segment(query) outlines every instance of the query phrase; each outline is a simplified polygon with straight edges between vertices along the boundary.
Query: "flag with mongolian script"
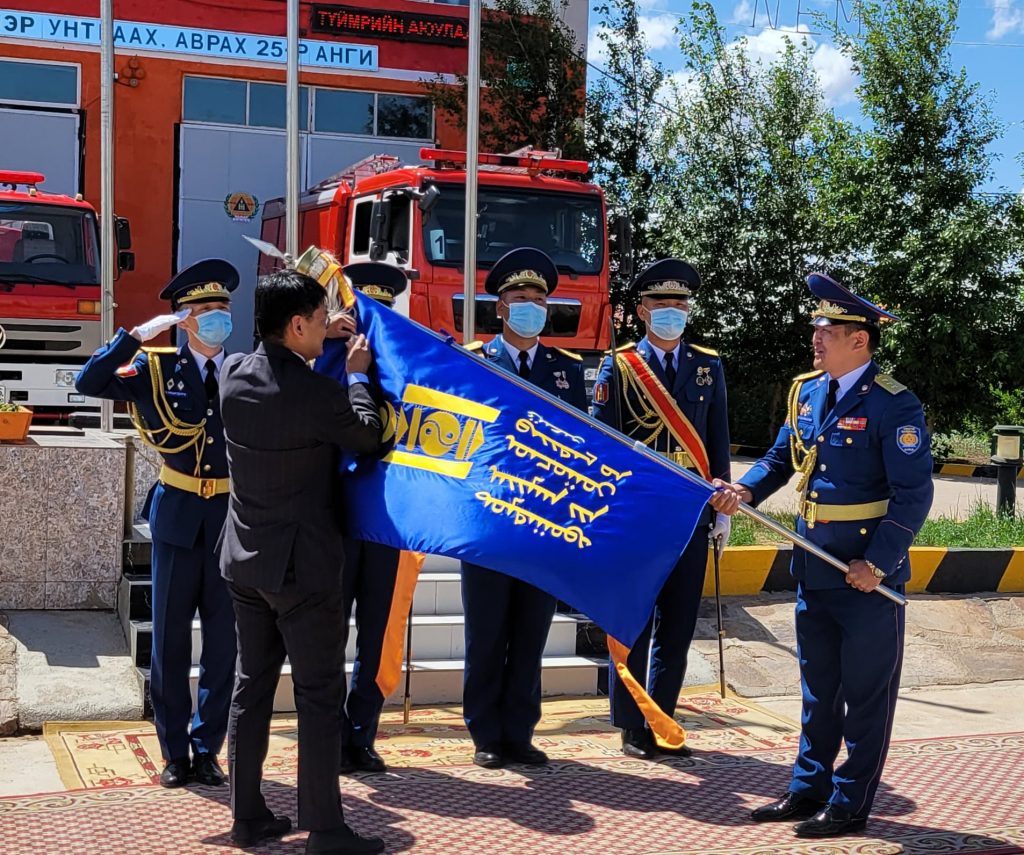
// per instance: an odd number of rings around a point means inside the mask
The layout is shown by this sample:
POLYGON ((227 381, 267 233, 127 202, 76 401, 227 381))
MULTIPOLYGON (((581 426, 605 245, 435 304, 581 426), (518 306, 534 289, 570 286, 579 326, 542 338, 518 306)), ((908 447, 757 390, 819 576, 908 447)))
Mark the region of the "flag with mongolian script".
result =
MULTIPOLYGON (((658 594, 693 532, 712 489, 684 478, 664 460, 634 448, 629 440, 553 397, 358 293, 359 328, 368 338, 385 401, 386 423, 382 452, 348 467, 343 481, 349 535, 419 553, 440 554, 481 565, 534 584, 587 615, 628 649, 650 618, 658 594)), ((344 369, 339 360, 324 359, 317 369, 337 375, 344 369)), ((404 602, 412 597, 407 578, 399 587, 404 602)))

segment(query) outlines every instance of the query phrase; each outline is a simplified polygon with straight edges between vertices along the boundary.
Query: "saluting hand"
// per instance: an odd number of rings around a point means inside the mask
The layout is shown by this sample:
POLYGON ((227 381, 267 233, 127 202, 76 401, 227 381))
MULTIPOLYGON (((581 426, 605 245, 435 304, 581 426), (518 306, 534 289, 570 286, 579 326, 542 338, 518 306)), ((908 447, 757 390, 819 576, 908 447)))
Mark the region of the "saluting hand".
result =
POLYGON ((367 373, 372 361, 372 355, 365 335, 359 334, 351 337, 348 342, 348 350, 346 362, 346 369, 349 374, 358 373, 367 373))
POLYGON ((130 335, 143 343, 170 329, 189 316, 191 312, 191 308, 184 308, 172 314, 160 315, 132 329, 130 335))
POLYGON ((882 580, 876 577, 873 573, 865 560, 858 559, 849 562, 849 570, 846 576, 847 583, 856 589, 863 592, 871 592, 880 584, 882 580))

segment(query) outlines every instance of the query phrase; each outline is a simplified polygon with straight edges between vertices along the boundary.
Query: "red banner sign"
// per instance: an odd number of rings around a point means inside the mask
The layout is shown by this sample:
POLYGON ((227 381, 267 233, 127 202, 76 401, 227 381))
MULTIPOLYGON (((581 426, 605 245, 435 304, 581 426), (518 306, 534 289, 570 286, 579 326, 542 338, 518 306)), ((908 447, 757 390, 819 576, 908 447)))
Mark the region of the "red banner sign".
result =
POLYGON ((311 28, 314 32, 348 37, 356 36, 424 42, 442 45, 462 46, 468 43, 468 22, 465 18, 407 12, 370 10, 345 6, 313 4, 311 28))

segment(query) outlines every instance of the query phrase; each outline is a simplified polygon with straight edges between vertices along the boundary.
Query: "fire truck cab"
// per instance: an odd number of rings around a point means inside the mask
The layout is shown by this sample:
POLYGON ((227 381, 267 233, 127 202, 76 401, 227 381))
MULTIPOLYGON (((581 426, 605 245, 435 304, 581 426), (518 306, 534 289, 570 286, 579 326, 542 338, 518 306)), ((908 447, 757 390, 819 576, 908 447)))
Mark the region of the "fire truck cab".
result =
MULTIPOLYGON (((419 154, 424 164, 406 166, 395 156, 379 155, 361 160, 309 189, 300 199, 300 248, 314 244, 333 253, 344 263, 379 259, 403 268, 411 284, 395 308, 426 327, 462 339, 464 246, 465 152, 423 148, 419 154)), ((496 298, 482 291, 488 268, 513 247, 533 246, 546 252, 560 269, 558 291, 549 299, 550 319, 542 336, 547 343, 579 351, 585 356, 591 386, 599 354, 609 346, 610 313, 608 244, 605 203, 601 188, 582 179, 590 167, 586 162, 561 159, 556 153, 526 149, 506 155, 480 154, 478 201, 476 335, 487 340, 502 329, 495 310, 496 298)), ((283 249, 285 241, 284 200, 275 198, 265 206, 261 238, 283 249)), ((263 255, 258 271, 263 275, 281 263, 263 255)))
MULTIPOLYGON (((82 365, 100 345, 100 253, 96 211, 80 197, 45 193, 36 187, 46 179, 38 172, 0 171, 0 401, 33 407, 39 415, 57 416, 98 403, 76 393, 73 382, 82 365)), ((118 246, 124 251, 130 247, 130 232, 127 220, 117 219, 118 246)), ((119 253, 119 268, 132 270, 135 260, 129 251, 119 253)))

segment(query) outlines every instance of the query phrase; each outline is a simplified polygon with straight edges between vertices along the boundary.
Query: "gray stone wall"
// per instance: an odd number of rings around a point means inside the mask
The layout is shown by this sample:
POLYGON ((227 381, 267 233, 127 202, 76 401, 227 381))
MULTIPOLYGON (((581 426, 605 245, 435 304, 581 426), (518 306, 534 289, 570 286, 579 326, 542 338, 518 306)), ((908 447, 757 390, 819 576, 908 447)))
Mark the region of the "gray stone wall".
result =
POLYGON ((23 444, 0 444, 0 609, 113 609, 116 602, 116 587, 121 571, 121 547, 124 534, 126 451, 123 440, 87 430, 84 436, 32 436, 23 444))

